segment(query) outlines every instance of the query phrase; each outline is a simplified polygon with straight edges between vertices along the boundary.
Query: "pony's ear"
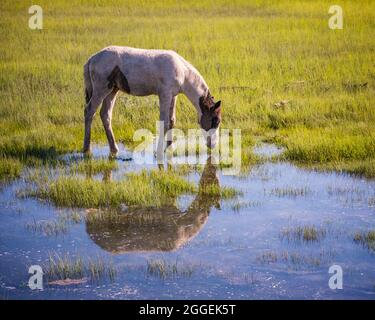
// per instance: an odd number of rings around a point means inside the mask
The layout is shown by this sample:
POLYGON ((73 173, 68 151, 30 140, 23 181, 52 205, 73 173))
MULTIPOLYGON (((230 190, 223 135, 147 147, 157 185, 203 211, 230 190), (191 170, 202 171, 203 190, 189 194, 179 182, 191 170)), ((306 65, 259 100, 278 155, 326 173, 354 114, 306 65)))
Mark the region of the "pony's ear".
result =
POLYGON ((221 106, 221 101, 219 101, 215 103, 214 107, 214 111, 219 111, 219 110, 221 106))

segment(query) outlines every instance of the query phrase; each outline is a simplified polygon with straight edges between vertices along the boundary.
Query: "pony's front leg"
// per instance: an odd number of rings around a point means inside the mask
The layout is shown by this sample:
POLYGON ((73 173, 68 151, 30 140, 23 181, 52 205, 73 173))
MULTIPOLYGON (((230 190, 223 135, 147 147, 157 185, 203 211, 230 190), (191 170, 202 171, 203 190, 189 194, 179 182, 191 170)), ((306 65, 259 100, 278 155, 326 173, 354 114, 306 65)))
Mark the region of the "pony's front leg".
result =
POLYGON ((174 123, 172 122, 173 110, 176 99, 172 94, 167 93, 159 94, 160 116, 159 120, 163 126, 163 130, 159 129, 159 136, 157 148, 157 163, 163 163, 164 159, 164 152, 166 148, 172 143, 167 141, 167 146, 165 146, 165 135, 169 129, 171 129, 174 123))

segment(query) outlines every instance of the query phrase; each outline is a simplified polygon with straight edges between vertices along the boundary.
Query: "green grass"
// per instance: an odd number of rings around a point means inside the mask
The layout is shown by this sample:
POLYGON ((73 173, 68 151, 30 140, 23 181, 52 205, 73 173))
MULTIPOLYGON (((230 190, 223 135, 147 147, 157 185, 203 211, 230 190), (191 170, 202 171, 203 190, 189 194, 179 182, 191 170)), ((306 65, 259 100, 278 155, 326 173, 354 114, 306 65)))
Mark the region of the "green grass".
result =
POLYGON ((320 164, 312 164, 312 168, 319 170, 334 170, 338 172, 342 172, 350 174, 356 176, 362 176, 368 179, 375 178, 375 159, 369 159, 367 160, 358 160, 348 161, 328 162, 322 165, 320 164))
MULTIPOLYGON (((243 194, 241 192, 231 187, 222 186, 222 187, 210 184, 199 187, 195 184, 187 180, 173 170, 165 170, 154 169, 147 172, 145 169, 137 173, 132 172, 126 174, 122 180, 102 180, 78 176, 72 176, 68 175, 64 172, 56 177, 49 178, 45 176, 32 175, 30 180, 34 185, 28 186, 19 192, 19 196, 28 197, 35 197, 49 201, 55 205, 60 207, 85 208, 116 208, 121 209, 122 205, 129 206, 141 206, 145 208, 169 206, 176 201, 177 197, 183 194, 194 194, 198 193, 202 196, 211 197, 219 197, 223 200, 234 198, 243 194)), ((74 212, 69 215, 65 216, 60 219, 62 223, 67 223, 75 219, 81 220, 79 213, 74 212)), ((30 227, 30 229, 37 229, 44 230, 43 226, 30 227)))
POLYGON ((375 158, 375 130, 371 128, 330 128, 309 130, 305 128, 298 128, 289 131, 286 147, 285 157, 290 160, 295 160, 308 163, 328 163, 334 161, 373 159, 375 158))
POLYGON ((0 182, 10 180, 19 177, 21 173, 23 168, 23 164, 17 159, 9 158, 0 158, 0 182))
POLYGON ((70 255, 60 256, 57 254, 50 254, 48 259, 48 263, 46 265, 44 269, 47 276, 49 280, 59 279, 63 280, 64 279, 71 279, 82 278, 84 275, 84 260, 80 257, 74 259, 69 256, 70 255))
POLYGON ((183 193, 189 193, 196 192, 197 189, 195 185, 178 176, 174 175, 170 173, 157 170, 153 170, 149 172, 143 170, 140 174, 130 173, 127 178, 120 181, 102 181, 80 177, 61 176, 53 180, 42 181, 38 186, 36 190, 29 191, 29 195, 48 200, 58 206, 69 207, 97 208, 104 207, 120 207, 121 204, 149 207, 160 207, 167 204, 177 196, 183 193))
MULTIPOLYGON (((309 1, 218 0, 186 1, 77 1, 73 4, 69 1, 38 1, 44 10, 44 30, 32 31, 27 27, 29 1, 0 1, 0 33, 0 156, 15 158, 27 163, 31 159, 48 163, 61 154, 81 149, 83 137, 83 92, 82 66, 91 54, 111 44, 148 48, 165 48, 175 50, 195 65, 205 78, 214 96, 223 101, 223 128, 241 128, 243 137, 243 164, 252 163, 251 148, 256 140, 273 141, 286 148, 285 158, 303 164, 348 171, 373 177, 373 162, 375 158, 375 109, 373 105, 375 85, 375 45, 373 34, 375 15, 375 1, 340 1, 344 11, 344 29, 335 31, 328 28, 328 9, 332 2, 323 0, 309 1), (331 162, 340 163, 340 167, 333 166, 331 162)), ((133 147, 132 136, 136 129, 145 127, 153 130, 158 116, 157 97, 138 98, 121 94, 114 109, 113 126, 116 138, 133 147)), ((179 97, 177 108, 177 128, 197 128, 195 111, 185 97, 179 97)), ((105 142, 105 135, 99 117, 95 118, 93 129, 93 141, 105 142)))

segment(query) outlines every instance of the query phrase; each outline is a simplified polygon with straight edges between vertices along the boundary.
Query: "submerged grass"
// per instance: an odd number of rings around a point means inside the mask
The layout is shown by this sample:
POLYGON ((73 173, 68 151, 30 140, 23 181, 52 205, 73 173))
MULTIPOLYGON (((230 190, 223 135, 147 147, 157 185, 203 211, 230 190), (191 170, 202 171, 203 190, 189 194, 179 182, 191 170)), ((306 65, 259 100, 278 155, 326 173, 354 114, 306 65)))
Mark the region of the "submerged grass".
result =
POLYGON ((152 259, 147 261, 147 268, 146 270, 148 275, 156 277, 163 279, 181 277, 185 277, 190 278, 193 274, 195 269, 194 265, 184 263, 184 264, 179 263, 178 260, 171 262, 167 261, 164 259, 152 259))
MULTIPOLYGON (((21 23, 30 4, 5 0, 0 5, 2 26, 0 54, 0 157, 13 158, 25 163, 31 161, 51 162, 61 154, 81 149, 83 136, 83 88, 82 66, 91 54, 110 44, 149 48, 173 49, 193 63, 205 78, 214 96, 223 101, 222 128, 238 128, 242 130, 242 165, 253 162, 252 149, 255 137, 285 146, 285 158, 306 165, 317 165, 331 169, 337 169, 331 163, 338 163, 346 170, 373 178, 375 110, 372 104, 375 87, 375 75, 373 41, 373 23, 375 15, 375 2, 346 1, 342 4, 345 14, 344 30, 330 30, 327 25, 329 4, 325 0, 313 1, 255 1, 237 0, 167 2, 151 1, 79 1, 73 7, 69 1, 39 1, 40 6, 48 9, 43 31, 32 31, 21 23)), ((114 135, 128 146, 134 146, 133 134, 138 128, 154 129, 158 114, 156 97, 138 98, 121 94, 118 98, 113 117, 114 135)), ((185 97, 179 97, 177 108, 177 129, 197 128, 195 110, 185 97)), ((106 141, 105 135, 99 117, 95 117, 92 141, 106 141)), ((10 173, 9 178, 18 176, 10 173)))
POLYGON ((323 249, 318 252, 308 253, 299 252, 295 251, 281 251, 279 252, 271 250, 265 251, 256 257, 256 261, 262 264, 267 264, 282 263, 294 269, 298 269, 308 267, 316 268, 322 265, 331 263, 336 255, 335 251, 330 249, 328 250, 323 250, 323 249))
POLYGON ((314 242, 318 242, 326 237, 327 231, 325 228, 312 225, 304 225, 306 226, 289 227, 282 230, 280 234, 280 238, 289 242, 303 242, 307 243, 314 242))
POLYGON ((259 201, 250 201, 246 202, 240 201, 236 201, 231 205, 231 209, 235 212, 238 212, 242 210, 243 209, 253 208, 261 206, 261 202, 259 201))
POLYGON ((26 224, 26 228, 27 230, 37 234, 43 234, 47 236, 51 236, 53 235, 55 236, 68 233, 68 226, 66 222, 61 220, 56 220, 58 221, 52 220, 51 221, 45 220, 41 221, 37 221, 34 219, 32 223, 28 223, 26 224))
POLYGON ((94 175, 100 173, 117 170, 119 166, 118 167, 118 163, 114 160, 96 159, 88 159, 81 161, 72 165, 70 170, 74 173, 76 172, 90 175, 94 175))
POLYGON ((311 190, 307 187, 302 187, 298 188, 292 187, 277 187, 270 190, 270 194, 279 197, 296 197, 305 196, 311 193, 311 190))
POLYGON ((42 220, 38 221, 34 218, 32 222, 27 223, 25 226, 27 230, 36 234, 42 234, 48 236, 57 236, 67 234, 71 225, 79 223, 83 221, 83 217, 80 213, 76 211, 69 212, 59 213, 56 220, 42 220))
POLYGON ((211 196, 220 196, 220 198, 224 200, 226 199, 230 199, 234 198, 243 194, 242 192, 236 189, 231 187, 221 186, 213 184, 209 184, 202 187, 200 188, 200 192, 202 195, 211 196))

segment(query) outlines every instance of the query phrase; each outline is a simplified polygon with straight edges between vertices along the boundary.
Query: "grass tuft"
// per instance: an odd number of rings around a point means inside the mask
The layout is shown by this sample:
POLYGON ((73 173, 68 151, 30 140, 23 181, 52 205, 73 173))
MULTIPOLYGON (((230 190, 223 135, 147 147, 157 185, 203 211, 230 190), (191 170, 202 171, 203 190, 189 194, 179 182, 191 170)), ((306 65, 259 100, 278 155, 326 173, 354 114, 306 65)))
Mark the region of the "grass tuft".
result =
POLYGON ((56 254, 50 254, 47 263, 43 269, 49 281, 72 279, 80 279, 84 277, 90 277, 91 280, 96 282, 100 280, 108 279, 113 282, 118 272, 111 261, 107 261, 102 257, 91 258, 86 261, 81 257, 72 258, 71 256, 67 254, 63 256, 56 254))
POLYGON ((143 171, 137 174, 133 173, 129 174, 124 180, 118 181, 101 181, 79 177, 60 176, 55 180, 49 180, 45 183, 41 183, 35 191, 29 191, 29 195, 48 200, 58 206, 69 207, 96 208, 107 207, 119 207, 124 204, 148 207, 160 207, 167 204, 177 196, 183 193, 191 193, 196 192, 196 186, 180 177, 164 171, 156 170, 149 172, 143 171))
POLYGON ((375 252, 375 230, 370 230, 372 231, 364 232, 356 232, 353 239, 356 243, 359 243, 370 250, 375 252))
POLYGON ((0 158, 0 182, 3 181, 8 181, 19 177, 22 171, 23 167, 23 165, 19 160, 11 158, 0 158))

